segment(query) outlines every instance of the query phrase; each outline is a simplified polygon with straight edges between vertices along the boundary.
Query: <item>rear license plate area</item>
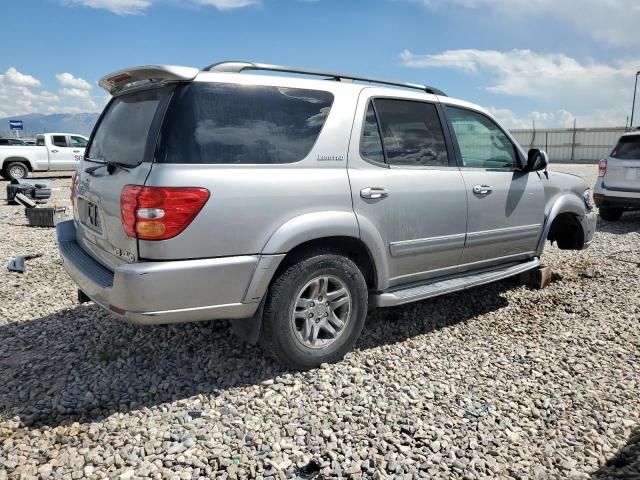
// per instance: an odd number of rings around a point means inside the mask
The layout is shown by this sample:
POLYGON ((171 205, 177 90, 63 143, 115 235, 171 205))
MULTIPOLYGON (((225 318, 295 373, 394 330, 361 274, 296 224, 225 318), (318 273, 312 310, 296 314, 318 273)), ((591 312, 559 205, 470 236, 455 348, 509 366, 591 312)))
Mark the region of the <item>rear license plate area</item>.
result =
POLYGON ((80 219, 83 225, 87 227, 96 232, 101 233, 101 222, 100 213, 98 205, 85 199, 79 199, 79 207, 80 219))

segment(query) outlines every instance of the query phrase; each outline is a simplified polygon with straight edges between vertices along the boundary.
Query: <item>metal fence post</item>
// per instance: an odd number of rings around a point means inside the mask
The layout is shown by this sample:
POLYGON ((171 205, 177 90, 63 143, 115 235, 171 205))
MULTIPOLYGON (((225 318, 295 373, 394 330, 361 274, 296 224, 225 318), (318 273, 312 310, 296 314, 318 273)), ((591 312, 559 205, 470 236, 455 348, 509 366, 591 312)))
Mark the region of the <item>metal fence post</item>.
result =
POLYGON ((574 162, 575 147, 576 133, 576 119, 574 118, 573 132, 571 148, 571 162, 574 162))
POLYGON ((548 131, 546 131, 545 134, 545 151, 549 156, 548 143, 548 131))

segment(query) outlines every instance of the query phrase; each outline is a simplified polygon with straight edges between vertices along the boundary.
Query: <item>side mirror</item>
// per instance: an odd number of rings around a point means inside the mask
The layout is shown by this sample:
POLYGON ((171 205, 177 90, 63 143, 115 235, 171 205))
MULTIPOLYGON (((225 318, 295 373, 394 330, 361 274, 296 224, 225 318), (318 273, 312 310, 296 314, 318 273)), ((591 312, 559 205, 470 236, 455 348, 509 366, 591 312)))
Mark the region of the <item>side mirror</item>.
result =
POLYGON ((546 170, 549 163, 549 159, 547 154, 543 149, 533 148, 528 151, 528 156, 527 160, 526 171, 537 171, 546 170))

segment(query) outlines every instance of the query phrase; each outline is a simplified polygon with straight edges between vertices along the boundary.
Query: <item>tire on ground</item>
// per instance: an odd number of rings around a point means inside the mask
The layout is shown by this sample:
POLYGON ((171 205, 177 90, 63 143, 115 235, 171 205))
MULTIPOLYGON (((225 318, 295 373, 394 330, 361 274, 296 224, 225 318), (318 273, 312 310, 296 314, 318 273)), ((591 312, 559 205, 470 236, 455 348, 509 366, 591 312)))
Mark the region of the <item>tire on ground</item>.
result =
POLYGON ((614 207, 599 207, 599 214, 601 218, 607 221, 616 221, 620 219, 623 213, 623 209, 614 207))
POLYGON ((347 257, 329 251, 316 251, 288 267, 280 273, 270 286, 264 311, 260 339, 260 344, 265 352, 286 367, 298 370, 305 370, 316 367, 323 363, 331 363, 341 360, 354 345, 362 330, 367 313, 368 291, 364 277, 355 263, 347 257), (303 344, 296 334, 296 326, 292 316, 300 290, 309 282, 321 275, 337 278, 345 285, 351 297, 351 306, 350 315, 340 335, 330 344, 323 348, 313 348, 303 344))

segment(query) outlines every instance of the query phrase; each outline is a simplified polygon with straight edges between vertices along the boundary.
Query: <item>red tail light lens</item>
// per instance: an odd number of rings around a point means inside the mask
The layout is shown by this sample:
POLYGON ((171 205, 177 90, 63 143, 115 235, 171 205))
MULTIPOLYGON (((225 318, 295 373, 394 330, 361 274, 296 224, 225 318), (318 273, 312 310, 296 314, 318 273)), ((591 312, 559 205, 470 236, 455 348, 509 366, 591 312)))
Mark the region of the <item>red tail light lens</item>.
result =
POLYGON ((74 171, 70 187, 70 199, 72 206, 76 195, 77 175, 77 171, 74 171))
POLYGON ((607 164, 607 160, 605 159, 601 159, 598 164, 598 176, 602 177, 605 176, 606 172, 607 164))
POLYGON ((129 236, 143 240, 164 240, 172 238, 181 233, 194 219, 208 200, 210 195, 208 189, 193 187, 151 187, 135 185, 126 185, 122 190, 120 203, 121 219, 125 233, 129 236))

